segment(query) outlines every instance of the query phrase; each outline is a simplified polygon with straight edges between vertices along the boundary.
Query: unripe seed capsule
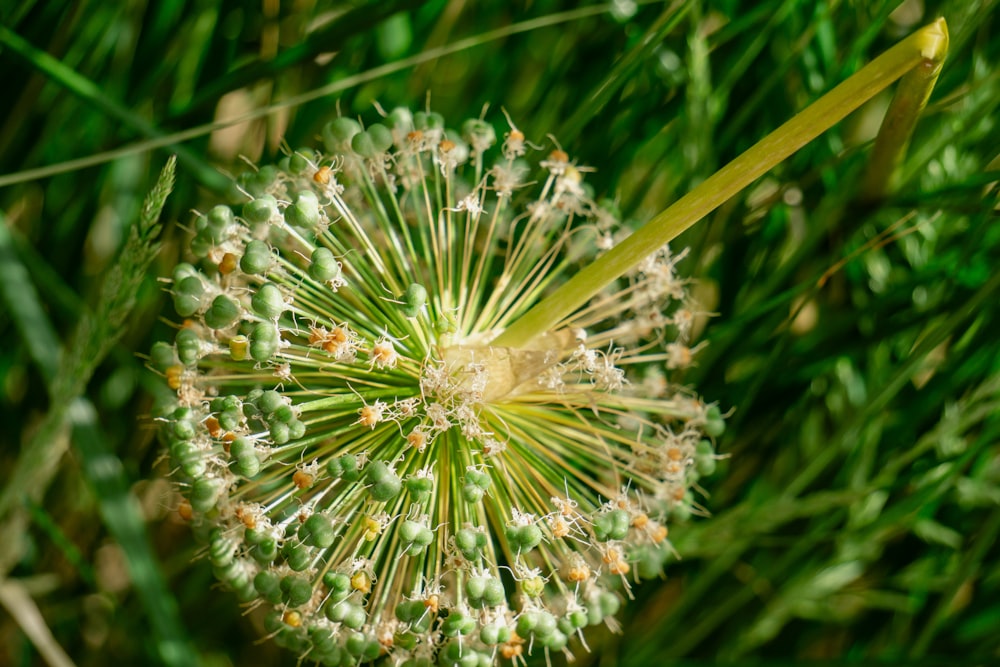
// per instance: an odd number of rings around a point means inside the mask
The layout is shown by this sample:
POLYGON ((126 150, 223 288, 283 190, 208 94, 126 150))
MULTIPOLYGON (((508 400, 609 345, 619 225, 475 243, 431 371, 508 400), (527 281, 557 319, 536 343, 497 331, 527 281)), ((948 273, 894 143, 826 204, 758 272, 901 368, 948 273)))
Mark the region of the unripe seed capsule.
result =
POLYGON ((212 329, 223 329, 228 327, 235 323, 242 313, 242 309, 235 301, 224 295, 218 295, 213 301, 205 315, 205 324, 212 329))
POLYGON ((200 277, 196 276, 187 276, 178 283, 175 283, 172 294, 173 301, 176 312, 182 317, 190 317, 199 311, 202 306, 204 295, 204 285, 200 277))
POLYGON ((303 191, 298 193, 293 204, 287 207, 284 212, 286 222, 291 225, 307 229, 311 229, 317 225, 319 221, 319 202, 316 194, 311 191, 303 191))
POLYGON ((263 241, 255 239, 247 243, 243 256, 240 261, 240 268, 246 273, 254 275, 263 275, 269 270, 273 262, 273 256, 270 247, 263 241))
POLYGON ((331 546, 335 539, 335 534, 331 520, 324 515, 319 513, 314 513, 305 522, 299 532, 300 536, 306 544, 320 548, 327 548, 331 546))
POLYGON ((309 275, 318 282, 324 283, 336 280, 340 278, 342 271, 341 265, 334 256, 330 249, 323 247, 319 247, 314 250, 311 257, 311 263, 308 270, 309 275))
POLYGON ((258 562, 262 564, 267 564, 272 562, 278 557, 278 546, 277 541, 273 538, 265 538, 259 544, 255 545, 251 551, 252 557, 258 562))
POLYGON ((177 360, 175 350, 167 343, 163 341, 159 341, 153 344, 150 354, 150 365, 159 372, 164 373, 171 367, 177 364, 177 360))
POLYGON ((281 554, 285 559, 289 567, 294 571, 302 571, 306 569, 311 561, 311 555, 309 549, 299 545, 291 541, 286 541, 281 550, 281 554))
POLYGON ((229 231, 235 222, 232 210, 227 206, 223 205, 219 205, 212 208, 209 212, 206 218, 206 226, 204 232, 207 239, 214 245, 218 245, 222 243, 226 240, 229 231))
POLYGON ((280 578, 275 574, 267 570, 261 570, 254 578, 253 583, 254 587, 261 597, 275 605, 281 601, 282 596, 280 588, 280 578))
POLYGON ((258 288, 251 300, 251 304, 254 311, 258 314, 268 319, 274 320, 278 319, 285 309, 286 305, 283 296, 279 287, 272 283, 265 283, 258 288))
POLYGON ((418 283, 414 283, 409 285, 402 297, 403 304, 402 308, 403 312, 406 317, 416 317, 419 313, 425 304, 427 299, 427 291, 425 287, 418 283))
MULTIPOLYGON (((278 217, 278 204, 276 199, 270 195, 263 195, 243 205, 243 216, 248 222, 258 224, 265 223, 278 217)), ((256 242, 266 246, 262 241, 256 242)), ((247 271, 251 273, 259 273, 256 271, 247 271)), ((244 267, 244 271, 248 270, 244 267)))
POLYGON ((202 477, 195 480, 191 487, 190 496, 190 501, 192 506, 196 511, 204 513, 212 509, 215 505, 222 491, 222 483, 219 479, 202 477))
POLYGON ((326 124, 322 131, 324 145, 328 153, 344 153, 349 146, 352 138, 362 130, 360 123, 354 119, 342 117, 334 120, 326 124))
POLYGON ((492 125, 480 119, 468 119, 462 126, 462 137, 478 152, 483 152, 495 143, 496 139, 496 132, 492 125))
POLYGON ((269 415, 274 413, 281 408, 287 406, 281 394, 275 390, 265 390, 256 402, 257 405, 262 412, 269 415))
POLYGON ((271 437, 275 445, 281 445, 287 443, 291 438, 290 430, 287 424, 283 422, 276 422, 271 424, 269 429, 271 437))
POLYGON ((289 430, 289 438, 292 440, 297 440, 305 436, 306 430, 306 424, 300 420, 296 419, 293 419, 286 423, 289 430))
POLYGON ((249 348, 251 357, 255 360, 261 362, 268 361, 277 351, 279 344, 279 336, 277 330, 274 325, 268 322, 258 322, 251 331, 249 348))
POLYGON ((316 156, 315 152, 309 148, 301 148, 289 157, 289 171, 296 175, 301 174, 310 168, 312 163, 314 163, 316 156))
POLYGON ((377 123, 370 126, 362 132, 355 134, 351 140, 351 147, 353 151, 362 157, 369 159, 373 159, 385 153, 392 145, 392 135, 390 130, 383 125, 377 123))
POLYGON ((295 575, 289 575, 282 578, 280 583, 280 587, 284 600, 289 606, 296 607, 306 603, 311 599, 313 590, 310 582, 303 577, 295 575))
POLYGON ((482 499, 484 495, 484 490, 474 484, 466 483, 463 487, 462 495, 464 500, 468 503, 473 504, 479 503, 482 499))
POLYGON ((706 412, 706 422, 704 428, 706 434, 711 437, 719 437, 725 432, 725 421, 718 406, 713 405, 708 408, 706 412))

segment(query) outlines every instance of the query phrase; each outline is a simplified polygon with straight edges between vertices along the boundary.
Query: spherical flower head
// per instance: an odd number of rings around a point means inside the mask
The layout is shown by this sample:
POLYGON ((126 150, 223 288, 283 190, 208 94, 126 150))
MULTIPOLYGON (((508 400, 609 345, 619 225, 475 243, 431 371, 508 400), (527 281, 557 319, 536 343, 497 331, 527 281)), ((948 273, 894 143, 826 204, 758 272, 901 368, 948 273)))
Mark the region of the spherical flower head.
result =
POLYGON ((664 247, 557 327, 517 349, 492 344, 502 331, 620 236, 612 206, 594 201, 579 166, 558 146, 531 165, 523 159, 534 147, 512 123, 499 147, 493 127, 477 119, 452 132, 438 114, 397 110, 375 125, 338 117, 323 130, 324 150, 298 150, 275 167, 258 168, 238 180, 246 201, 238 207, 218 206, 197 217, 188 261, 175 267, 168 288, 180 319, 174 342, 155 345, 150 361, 175 394, 157 415, 184 501, 181 512, 204 538, 219 578, 250 604, 266 605, 268 633, 305 659, 327 665, 355 664, 388 656, 392 664, 485 664, 537 652, 570 651, 581 646, 585 626, 609 623, 634 582, 656 574, 669 553, 668 524, 698 510, 690 488, 716 465, 712 440, 724 427, 718 409, 666 381, 670 371, 692 363, 690 301, 676 269, 680 256, 664 247))

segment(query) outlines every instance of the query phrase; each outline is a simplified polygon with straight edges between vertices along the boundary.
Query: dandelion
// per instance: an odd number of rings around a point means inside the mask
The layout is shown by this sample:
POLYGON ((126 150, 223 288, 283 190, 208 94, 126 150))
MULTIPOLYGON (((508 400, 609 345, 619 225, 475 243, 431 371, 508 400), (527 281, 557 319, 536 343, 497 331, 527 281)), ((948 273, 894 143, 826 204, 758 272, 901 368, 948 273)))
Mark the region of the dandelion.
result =
POLYGON ((219 205, 198 217, 189 249, 196 262, 177 265, 168 286, 181 323, 173 343, 156 344, 151 361, 176 395, 157 415, 184 500, 182 515, 205 537, 217 576, 250 605, 266 607, 269 635, 307 660, 343 666, 387 656, 391 665, 480 664, 583 647, 583 628, 603 622, 615 628, 614 615, 636 580, 656 574, 671 551, 666 525, 698 510, 691 487, 715 466, 713 439, 723 429, 719 410, 666 381, 669 370, 691 364, 690 299, 676 266, 683 254, 661 247, 631 273, 558 325, 517 349, 492 342, 545 295, 624 235, 609 204, 595 202, 579 168, 560 147, 549 151, 533 169, 524 157, 537 149, 512 122, 499 148, 493 127, 481 120, 468 121, 455 133, 435 113, 397 110, 368 128, 346 117, 334 120, 323 130, 324 151, 301 150, 239 179, 247 200, 239 209, 219 205))

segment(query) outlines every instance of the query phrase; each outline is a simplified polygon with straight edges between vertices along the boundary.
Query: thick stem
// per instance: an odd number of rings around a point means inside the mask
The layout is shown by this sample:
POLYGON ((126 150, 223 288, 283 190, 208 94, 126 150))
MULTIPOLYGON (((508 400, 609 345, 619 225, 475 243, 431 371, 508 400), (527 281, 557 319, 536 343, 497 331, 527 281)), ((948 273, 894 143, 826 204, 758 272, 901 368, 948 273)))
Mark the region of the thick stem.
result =
POLYGON ((902 78, 879 130, 862 185, 860 194, 861 200, 874 201, 881 199, 893 189, 897 168, 905 155, 918 118, 929 98, 942 67, 947 52, 949 39, 946 24, 942 18, 920 32, 927 37, 921 49, 922 61, 902 78))
MULTIPOLYGON (((540 334, 553 329, 607 285, 633 268, 648 255, 693 225, 769 170, 834 125, 897 80, 916 69, 938 71, 947 51, 948 35, 945 20, 939 19, 891 48, 707 179, 611 250, 581 271, 511 325, 492 344, 496 346, 525 347, 540 334)), ((883 139, 891 156, 899 154, 898 144, 891 143, 907 136, 893 129, 895 139, 883 139)), ((905 107, 919 113, 919 107, 902 102, 900 114, 905 107)), ((905 95, 909 98, 915 92, 907 91, 905 95)))

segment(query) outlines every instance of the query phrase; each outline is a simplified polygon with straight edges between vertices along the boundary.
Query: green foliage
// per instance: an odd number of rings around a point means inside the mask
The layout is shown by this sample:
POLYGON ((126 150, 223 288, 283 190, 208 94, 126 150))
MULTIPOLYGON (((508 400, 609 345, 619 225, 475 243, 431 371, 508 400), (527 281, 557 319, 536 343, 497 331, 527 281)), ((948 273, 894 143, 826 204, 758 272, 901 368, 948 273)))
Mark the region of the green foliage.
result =
MULTIPOLYGON (((278 8, 219 0, 205 3, 21 3, 0 10, 0 64, 8 91, 0 110, 0 462, 0 578, 24 583, 55 639, 78 665, 129 664, 297 664, 297 655, 257 641, 259 627, 279 627, 214 590, 212 568, 177 517, 179 499, 153 480, 169 472, 152 437, 158 382, 138 355, 176 334, 182 359, 153 359, 158 370, 196 362, 200 351, 157 319, 178 298, 208 308, 194 282, 172 296, 155 280, 180 260, 179 240, 200 231, 192 206, 207 215, 235 173, 282 158, 282 147, 334 142, 371 153, 383 142, 373 106, 428 105, 448 118, 483 118, 501 129, 504 109, 528 137, 552 134, 579 164, 597 167, 586 182, 637 224, 649 218, 917 26, 943 14, 951 29, 951 54, 901 170, 898 191, 879 205, 860 206, 855 196, 880 109, 873 103, 808 146, 682 237, 702 310, 715 316, 694 323, 707 342, 684 379, 731 414, 704 465, 720 468, 696 501, 714 516, 671 528, 670 539, 683 560, 667 563, 667 580, 636 587, 637 601, 624 607, 623 632, 588 635, 592 654, 576 651, 578 662, 643 665, 669 658, 706 664, 785 659, 864 661, 989 660, 998 653, 1000 533, 1000 338, 997 162, 1000 42, 994 39, 998 5, 991 0, 912 3, 692 2, 584 7, 561 1, 456 3, 428 2, 278 3, 278 8), (178 156, 176 192, 164 203, 171 179, 155 177, 172 153, 178 156), (225 131, 214 123, 240 114, 254 117, 225 131), (367 133, 336 116, 361 117, 367 133)), ((3 596, 1 664, 41 664, 39 653, 3 596)), ((373 495, 417 494, 419 485, 339 461, 329 474, 371 478, 373 495)), ((302 603, 298 573, 285 579, 241 582, 266 597, 302 603)), ((252 360, 269 360, 279 345, 275 328, 263 322, 246 334, 252 360)), ((329 614, 351 626, 361 618, 331 572, 329 614)), ((525 634, 556 646, 570 634, 542 619, 524 617, 525 634)), ((236 260, 262 274, 274 259, 262 244, 236 260)), ((335 257, 312 257, 316 280, 339 279, 335 257)), ((275 176, 264 168, 239 182, 251 193, 275 176)), ((272 562, 281 545, 263 539, 250 556, 272 562)), ((499 581, 473 584, 475 599, 488 606, 499 581)), ((254 473, 255 452, 237 448, 239 474, 254 473)), ((419 308, 420 294, 398 293, 401 317, 419 308)), ((257 221, 272 214, 267 204, 233 211, 257 221)), ((477 534, 468 533, 457 547, 479 558, 477 534)), ((328 531, 317 521, 302 538, 324 543, 328 531)), ((279 295, 264 293, 259 308, 279 312, 279 295)), ((297 202, 304 227, 311 223, 311 201, 297 202)), ((601 619, 618 598, 591 604, 601 619)), ((448 626, 458 637, 466 626, 456 616, 448 626)), ((363 630, 356 650, 374 650, 363 630)), ((606 534, 622 530, 609 513, 606 534)), ((418 620, 421 609, 396 612, 418 620)), ((517 534, 527 550, 534 536, 517 534)))

